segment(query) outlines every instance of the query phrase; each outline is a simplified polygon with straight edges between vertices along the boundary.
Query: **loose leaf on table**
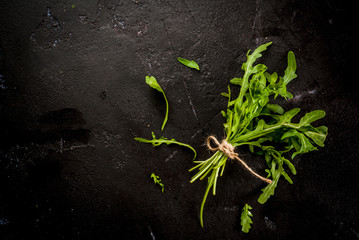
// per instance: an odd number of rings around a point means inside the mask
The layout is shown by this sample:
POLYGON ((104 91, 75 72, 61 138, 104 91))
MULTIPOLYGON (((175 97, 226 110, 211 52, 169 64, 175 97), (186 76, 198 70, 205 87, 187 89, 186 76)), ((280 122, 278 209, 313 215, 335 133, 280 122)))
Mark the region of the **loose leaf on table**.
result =
POLYGON ((195 61, 191 60, 186 60, 188 59, 178 57, 177 60, 184 65, 190 68, 191 68, 195 69, 199 71, 200 69, 198 65, 195 61))
POLYGON ((158 176, 153 173, 152 173, 150 177, 151 178, 153 178, 155 184, 157 184, 161 186, 162 190, 163 193, 164 191, 164 185, 159 177, 160 176, 158 176))
POLYGON ((246 203, 242 210, 241 217, 241 222, 242 230, 244 233, 248 233, 251 227, 252 222, 251 217, 253 216, 251 212, 249 211, 253 208, 246 203))
POLYGON ((192 150, 194 154, 194 156, 193 160, 196 158, 197 154, 194 148, 187 144, 179 142, 174 139, 169 139, 162 136, 161 137, 157 139, 154 133, 152 131, 152 138, 154 139, 147 139, 136 137, 135 140, 144 143, 150 143, 154 146, 153 147, 161 146, 159 145, 164 144, 170 145, 171 144, 176 144, 180 146, 186 147, 192 150))
POLYGON ((155 78, 156 77, 150 76, 146 76, 146 83, 151 87, 162 93, 164 97, 166 104, 166 112, 165 116, 161 129, 162 132, 164 128, 168 119, 169 106, 168 101, 165 94, 163 90, 160 86, 155 78))

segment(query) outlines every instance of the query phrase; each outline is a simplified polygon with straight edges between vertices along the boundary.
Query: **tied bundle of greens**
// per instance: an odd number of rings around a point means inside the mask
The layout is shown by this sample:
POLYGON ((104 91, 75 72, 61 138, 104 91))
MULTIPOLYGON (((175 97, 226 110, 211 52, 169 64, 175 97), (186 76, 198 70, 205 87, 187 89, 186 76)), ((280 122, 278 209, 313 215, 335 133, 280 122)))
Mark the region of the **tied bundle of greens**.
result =
MULTIPOLYGON (((192 178, 191 182, 208 177, 207 186, 200 209, 200 221, 203 228, 203 210, 208 194, 212 187, 212 194, 216 194, 218 176, 222 176, 228 158, 237 160, 255 176, 269 183, 263 190, 258 200, 261 204, 265 203, 274 192, 281 175, 292 185, 292 180, 288 174, 287 169, 295 176, 297 170, 288 158, 284 157, 285 153, 292 152, 292 160, 296 155, 306 153, 317 149, 315 145, 323 147, 327 132, 327 126, 313 127, 311 123, 326 116, 323 110, 316 110, 308 113, 300 119, 299 123, 295 123, 291 120, 301 109, 295 108, 285 112, 281 106, 269 103, 270 99, 280 96, 286 99, 294 97, 287 90, 287 84, 298 76, 295 72, 297 68, 294 53, 289 50, 288 55, 288 64, 283 77, 278 77, 277 73, 268 74, 266 65, 260 64, 254 65, 255 61, 262 56, 261 52, 265 51, 271 42, 258 47, 253 53, 247 52, 247 61, 241 66, 244 73, 243 78, 235 78, 230 81, 233 85, 240 85, 240 92, 237 98, 232 98, 230 86, 227 93, 222 93, 228 100, 227 110, 221 112, 226 120, 224 126, 226 137, 220 142, 212 135, 207 140, 208 148, 215 153, 205 161, 194 161, 197 165, 189 171, 199 170, 192 178), (267 174, 265 178, 254 172, 236 153, 234 148, 245 145, 249 146, 250 151, 264 156, 268 169, 265 170, 267 174), (216 147, 212 147, 211 142, 216 143, 216 147)), ((247 207, 244 212, 249 212, 247 207)), ((247 226, 246 231, 250 230, 247 226)))

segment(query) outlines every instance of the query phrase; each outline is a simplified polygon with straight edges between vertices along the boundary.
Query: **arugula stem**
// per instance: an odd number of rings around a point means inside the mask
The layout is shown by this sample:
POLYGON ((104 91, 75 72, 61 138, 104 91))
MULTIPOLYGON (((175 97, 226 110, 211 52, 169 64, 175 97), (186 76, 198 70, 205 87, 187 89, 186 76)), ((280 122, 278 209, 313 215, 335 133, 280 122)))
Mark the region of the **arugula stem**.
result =
POLYGON ((228 159, 226 159, 223 164, 222 167, 222 168, 220 176, 222 176, 224 171, 225 166, 227 161, 226 160, 228 159))
POLYGON ((205 161, 209 161, 208 162, 205 166, 205 167, 203 166, 199 169, 201 169, 197 174, 193 176, 190 182, 192 183, 202 175, 212 164, 216 159, 218 157, 214 155, 212 157, 205 161), (202 168, 203 167, 205 168, 202 168))
POLYGON ((166 103, 166 112, 164 120, 161 128, 161 132, 162 132, 167 122, 168 118, 169 109, 169 105, 168 101, 164 92, 162 92, 166 103))
POLYGON ((207 166, 209 165, 207 164, 211 164, 211 161, 215 158, 216 158, 219 153, 213 155, 208 159, 206 160, 204 165, 199 168, 199 170, 201 170, 207 166))
POLYGON ((203 222, 203 213, 204 207, 209 191, 213 184, 214 180, 214 176, 215 172, 213 172, 209 178, 208 181, 209 179, 207 186, 206 191, 203 198, 201 205, 200 214, 200 223, 202 227, 204 227, 203 222))
POLYGON ((245 140, 250 141, 258 138, 262 136, 266 135, 283 126, 283 124, 275 124, 275 125, 270 127, 266 129, 265 129, 259 133, 254 132, 250 132, 246 134, 240 136, 236 136, 236 138, 232 139, 231 139, 230 143, 235 146, 236 145, 243 140, 245 140))
POLYGON ((214 183, 213 188, 213 195, 216 195, 216 187, 217 183, 218 175, 220 169, 218 167, 215 171, 214 183))

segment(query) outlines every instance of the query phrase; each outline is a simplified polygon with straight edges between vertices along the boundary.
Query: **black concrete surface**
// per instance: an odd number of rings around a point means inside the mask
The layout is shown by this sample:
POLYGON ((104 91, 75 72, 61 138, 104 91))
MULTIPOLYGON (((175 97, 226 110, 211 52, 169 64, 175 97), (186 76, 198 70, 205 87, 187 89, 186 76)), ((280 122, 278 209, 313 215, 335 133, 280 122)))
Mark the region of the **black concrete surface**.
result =
MULTIPOLYGON (((357 60, 354 42, 358 8, 352 3, 332 0, 309 1, 249 0, 208 1, 118 0, 48 0, 0 1, 0 239, 266 239, 359 239, 358 185, 359 154, 358 127, 357 60), (158 148, 133 141, 134 137, 149 137, 152 130, 159 136, 165 109, 163 97, 145 84, 145 75, 155 76, 167 94, 170 105, 169 120, 163 135, 191 144, 197 149, 200 160, 210 156, 203 144, 208 135, 224 136, 220 111, 226 107, 226 100, 219 94, 226 91, 229 80, 242 74, 240 68, 247 50, 271 40, 272 44, 261 60, 274 71, 284 72, 287 52, 293 50, 297 56, 298 78, 290 84, 289 89, 295 96, 293 100, 281 102, 285 108, 300 107, 305 112, 316 109, 324 109, 328 115, 318 123, 330 127, 325 147, 316 152, 298 157, 293 161, 298 171, 292 186, 281 180, 274 196, 264 206, 256 202, 264 184, 250 175, 237 163, 227 164, 224 176, 219 179, 217 197, 210 196, 205 207, 205 229, 200 228, 199 210, 206 182, 189 183, 191 175, 187 170, 193 166, 191 151, 175 146, 162 146, 158 148), (245 202, 253 207, 253 227, 248 235, 241 232, 240 211, 245 202), (176 57, 192 58, 202 67, 200 72, 186 68, 177 62, 176 57), (148 176, 153 172, 160 176, 166 187, 163 194, 148 176)), ((264 160, 253 156, 244 148, 240 152, 252 167, 263 174, 264 160)))

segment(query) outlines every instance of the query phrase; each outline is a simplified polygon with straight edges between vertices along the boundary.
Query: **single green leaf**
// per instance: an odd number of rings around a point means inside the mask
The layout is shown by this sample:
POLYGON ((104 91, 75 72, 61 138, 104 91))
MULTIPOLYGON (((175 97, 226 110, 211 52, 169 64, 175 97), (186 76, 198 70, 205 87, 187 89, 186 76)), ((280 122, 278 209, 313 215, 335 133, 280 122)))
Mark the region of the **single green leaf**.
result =
POLYGON ((307 126, 313 122, 324 117, 325 115, 325 111, 321 110, 315 110, 311 112, 306 114, 305 116, 300 119, 299 125, 300 127, 305 126, 307 126))
POLYGON ((282 174, 282 167, 278 168, 280 169, 274 170, 271 170, 273 179, 272 182, 263 189, 262 188, 262 193, 258 199, 258 202, 262 204, 263 204, 268 200, 270 196, 274 195, 275 189, 277 187, 278 181, 280 177, 282 174), (274 175, 273 172, 273 171, 274 171, 274 175))
POLYGON ((229 94, 227 93, 221 93, 222 96, 229 98, 229 94))
POLYGON ((151 76, 146 76, 146 83, 151 87, 162 93, 164 92, 158 83, 155 77, 151 76))
POLYGON ((253 208, 246 203, 242 210, 241 217, 241 222, 242 230, 244 233, 248 233, 251 228, 251 224, 253 223, 251 217, 253 217, 252 213, 249 211, 253 208))
POLYGON ((294 116, 300 111, 300 108, 295 108, 293 109, 292 109, 284 113, 280 120, 280 123, 289 123, 294 116))
POLYGON ((296 78, 298 76, 295 73, 295 72, 297 68, 294 52, 290 51, 288 53, 288 66, 286 70, 285 69, 285 74, 283 78, 284 80, 284 84, 286 85, 292 80, 296 78))
POLYGON ((169 107, 168 101, 165 94, 163 90, 160 86, 155 78, 156 77, 150 76, 146 76, 146 83, 151 87, 162 93, 164 97, 166 104, 166 111, 165 116, 161 129, 162 132, 166 124, 168 119, 169 107))
POLYGON ((282 114, 284 113, 284 109, 280 106, 276 104, 268 104, 270 103, 266 104, 266 106, 269 110, 273 112, 273 113, 282 114))
POLYGON ((200 69, 198 65, 195 61, 191 60, 186 60, 188 59, 178 57, 177 60, 184 65, 190 68, 191 68, 195 69, 199 71, 200 69))
POLYGON ((295 174, 297 173, 295 168, 293 164, 287 159, 283 158, 283 161, 288 167, 291 171, 293 175, 297 175, 295 174))
POLYGON ((281 173, 284 178, 291 184, 293 184, 293 181, 285 171, 283 170, 281 173))
POLYGON ((272 74, 267 73, 269 72, 265 72, 264 74, 268 82, 273 85, 275 84, 278 78, 278 74, 275 72, 272 74))
POLYGON ((272 42, 268 42, 268 43, 260 45, 259 47, 255 49, 255 50, 252 54, 248 54, 250 53, 250 49, 247 53, 247 62, 242 65, 242 70, 246 72, 247 73, 251 73, 249 74, 255 73, 261 69, 263 69, 264 64, 257 67, 258 68, 253 68, 252 65, 256 60, 262 56, 261 52, 265 51, 266 50, 268 46, 272 44, 272 42))
POLYGON ((157 184, 161 186, 162 190, 163 193, 164 191, 164 184, 162 183, 160 178, 158 177, 160 176, 158 176, 153 173, 152 173, 150 177, 151 178, 153 178, 155 184, 157 184))
POLYGON ((327 134, 327 127, 323 126, 316 128, 316 131, 308 131, 304 132, 304 134, 312 139, 314 143, 321 147, 324 147, 324 142, 326 138, 327 134))
POLYGON ((197 154, 194 148, 191 146, 187 144, 179 142, 174 139, 169 139, 162 136, 158 139, 156 137, 154 133, 152 131, 152 135, 153 139, 151 140, 152 139, 137 138, 139 137, 134 138, 136 141, 144 143, 150 143, 154 146, 153 147, 159 146, 162 144, 168 144, 166 145, 174 144, 188 148, 192 150, 194 154, 194 156, 193 160, 196 158, 197 154))
POLYGON ((265 160, 267 164, 268 168, 269 167, 271 166, 271 162, 272 158, 270 154, 266 151, 265 154, 265 160))
POLYGON ((243 79, 241 78, 234 78, 230 80, 230 83, 236 85, 240 85, 241 86, 243 82, 243 79))
POLYGON ((267 70, 267 66, 263 64, 258 64, 254 66, 252 70, 253 73, 262 73, 266 71, 267 70))

